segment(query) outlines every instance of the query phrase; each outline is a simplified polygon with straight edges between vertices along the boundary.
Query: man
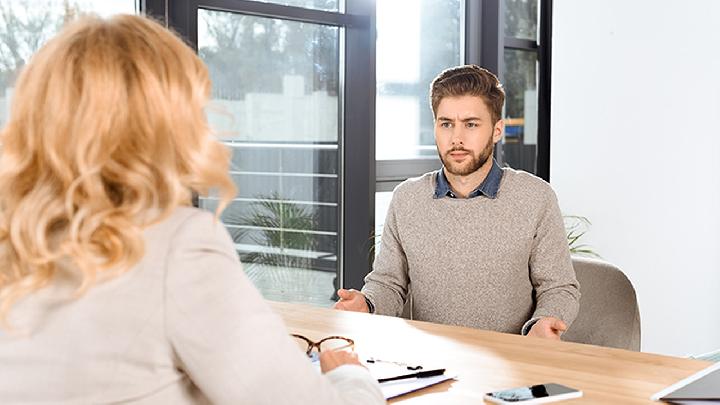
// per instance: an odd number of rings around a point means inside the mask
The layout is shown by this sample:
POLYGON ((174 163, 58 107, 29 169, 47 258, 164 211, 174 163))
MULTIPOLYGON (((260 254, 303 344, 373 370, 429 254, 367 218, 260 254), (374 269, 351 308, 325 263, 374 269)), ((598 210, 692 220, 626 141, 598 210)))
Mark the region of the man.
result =
POLYGON ((548 183, 528 173, 501 167, 492 159, 494 144, 501 139, 504 127, 501 115, 505 94, 496 76, 479 66, 467 65, 444 70, 432 83, 430 99, 435 121, 436 147, 444 166, 438 171, 405 181, 396 188, 386 217, 380 250, 372 272, 367 275, 362 292, 340 289, 336 309, 400 316, 412 285, 413 319, 557 339, 575 318, 579 305, 579 287, 572 267, 562 218, 555 195, 548 183))

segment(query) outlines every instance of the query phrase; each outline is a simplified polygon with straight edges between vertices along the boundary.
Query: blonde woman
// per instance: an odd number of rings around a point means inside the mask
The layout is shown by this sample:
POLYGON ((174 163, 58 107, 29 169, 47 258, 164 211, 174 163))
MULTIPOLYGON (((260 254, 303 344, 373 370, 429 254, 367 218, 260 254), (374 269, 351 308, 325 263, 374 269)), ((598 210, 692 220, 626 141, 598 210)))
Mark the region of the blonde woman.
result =
POLYGON ((243 273, 231 240, 216 215, 190 207, 192 191, 205 195, 213 188, 220 194, 223 208, 236 191, 227 173, 229 152, 210 136, 203 110, 210 88, 206 67, 184 43, 157 23, 138 16, 118 16, 108 20, 86 18, 65 29, 34 56, 17 81, 8 125, 2 131, 0 163, 0 334, 0 403, 207 403, 280 404, 384 403, 378 385, 353 355, 345 352, 325 353, 321 358, 324 376, 316 371, 243 273))

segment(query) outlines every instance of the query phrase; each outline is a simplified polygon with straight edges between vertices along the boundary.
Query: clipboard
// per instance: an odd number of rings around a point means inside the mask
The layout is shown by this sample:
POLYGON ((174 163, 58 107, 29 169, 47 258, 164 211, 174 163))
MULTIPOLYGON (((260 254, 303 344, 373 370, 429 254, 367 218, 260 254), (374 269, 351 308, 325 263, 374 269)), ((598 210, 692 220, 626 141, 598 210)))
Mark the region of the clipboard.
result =
MULTIPOLYGON (((380 388, 386 400, 387 400, 450 380, 456 379, 456 376, 446 371, 444 373, 427 377, 415 378, 407 378, 384 382, 380 382, 380 388)), ((366 359, 363 363, 374 377, 379 380, 394 378, 394 377, 407 375, 419 371, 433 371, 438 369, 423 367, 419 368, 415 367, 408 367, 402 363, 398 363, 382 361, 368 362, 366 359)))
POLYGON ((457 377, 446 373, 438 376, 390 381, 388 382, 380 383, 381 390, 386 400, 413 392, 450 380, 456 379, 457 377))
MULTIPOLYGON (((458 379, 456 375, 447 372, 429 377, 419 378, 409 378, 379 383, 381 391, 385 399, 387 400, 420 390, 424 388, 439 384, 446 381, 458 379)), ((387 378, 407 374, 410 372, 406 366, 402 366, 396 363, 388 362, 384 362, 368 363, 366 359, 361 361, 376 379, 387 378)), ((319 357, 315 353, 310 359, 318 372, 320 371, 319 357)))

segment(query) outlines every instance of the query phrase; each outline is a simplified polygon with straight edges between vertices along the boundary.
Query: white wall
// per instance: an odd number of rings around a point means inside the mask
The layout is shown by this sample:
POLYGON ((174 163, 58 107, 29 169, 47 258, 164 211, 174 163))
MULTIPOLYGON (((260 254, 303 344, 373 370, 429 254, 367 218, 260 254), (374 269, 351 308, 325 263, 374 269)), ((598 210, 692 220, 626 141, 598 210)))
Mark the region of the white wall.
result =
POLYGON ((720 0, 673 1, 665 0, 555 0, 554 4, 552 96, 551 182, 557 191, 563 213, 586 216, 593 222, 587 240, 606 259, 620 267, 629 277, 637 289, 642 320, 642 350, 681 356, 720 348, 720 156, 720 0))

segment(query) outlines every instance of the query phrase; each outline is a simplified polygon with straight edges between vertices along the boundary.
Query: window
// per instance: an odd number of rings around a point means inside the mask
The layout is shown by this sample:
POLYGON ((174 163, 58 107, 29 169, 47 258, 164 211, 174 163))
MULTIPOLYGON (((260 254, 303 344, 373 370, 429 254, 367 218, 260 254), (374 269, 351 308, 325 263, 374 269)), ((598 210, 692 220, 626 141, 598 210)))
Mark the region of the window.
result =
POLYGON ((537 40, 538 22, 538 4, 537 0, 505 0, 504 27, 504 36, 514 38, 525 39, 535 41, 537 40))
MULTIPOLYGON (((199 9, 198 14, 198 52, 209 68, 213 84, 211 105, 208 114, 211 126, 233 151, 231 174, 239 190, 237 197, 223 213, 222 219, 232 236, 246 272, 267 299, 308 302, 328 306, 334 291, 338 268, 339 144, 339 28, 335 27, 227 12, 199 9)), ((200 200, 200 207, 214 210, 218 202, 213 198, 200 200)))
POLYGON ((514 168, 534 173, 536 172, 537 138, 537 52, 520 49, 513 49, 505 48, 504 53, 504 65, 505 69, 503 83, 506 93, 506 99, 504 111, 505 129, 505 134, 502 140, 503 162, 514 168))
POLYGON ((116 0, 111 2, 103 0, 83 0, 70 2, 62 0, 48 0, 41 2, 30 0, 0 0, 0 127, 4 126, 8 116, 14 83, 19 73, 31 56, 48 40, 58 32, 66 22, 83 13, 94 13, 104 17, 120 13, 134 13, 138 10, 136 0, 116 0))
POLYGON ((505 165, 537 174, 538 114, 538 22, 539 18, 538 7, 538 0, 505 0, 504 17, 504 33, 503 68, 500 75, 506 92, 506 102, 503 116, 506 125, 505 134, 498 150, 500 161, 505 165))
POLYGON ((377 256, 378 248, 380 244, 382 232, 383 232, 385 220, 393 194, 391 191, 375 192, 375 205, 376 209, 375 214, 375 222, 374 245, 374 255, 377 256))
MULTIPOLYGON (((374 74, 361 61, 371 60, 374 3, 361 0, 254 1, 199 0, 191 2, 161 2, 155 8, 156 15, 166 14, 170 27, 185 36, 208 66, 213 84, 211 102, 207 110, 209 123, 217 136, 231 148, 233 156, 231 174, 240 192, 223 214, 222 219, 232 237, 246 273, 266 298, 328 306, 332 304, 336 287, 360 288, 369 268, 372 206, 366 202, 371 198, 372 174, 370 142, 373 97, 367 90, 374 81, 374 74)), ((197 201, 200 207, 211 210, 217 206, 217 199, 211 196, 197 201)))

